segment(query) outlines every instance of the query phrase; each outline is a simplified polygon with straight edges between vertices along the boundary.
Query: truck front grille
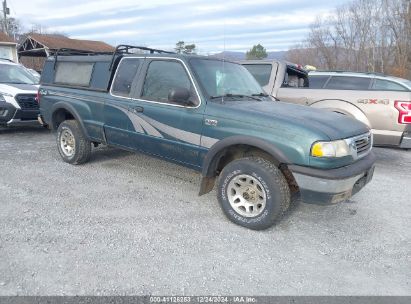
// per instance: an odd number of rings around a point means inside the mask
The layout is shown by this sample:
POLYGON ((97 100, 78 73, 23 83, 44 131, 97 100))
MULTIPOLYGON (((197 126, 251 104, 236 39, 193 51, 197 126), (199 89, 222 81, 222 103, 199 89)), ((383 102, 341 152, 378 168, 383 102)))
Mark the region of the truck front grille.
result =
POLYGON ((36 95, 34 94, 17 94, 15 98, 22 110, 37 110, 39 109, 39 105, 36 100, 36 95))
POLYGON ((356 138, 355 140, 355 144, 358 156, 362 156, 368 153, 372 147, 372 137, 371 133, 366 133, 368 134, 365 134, 356 138))

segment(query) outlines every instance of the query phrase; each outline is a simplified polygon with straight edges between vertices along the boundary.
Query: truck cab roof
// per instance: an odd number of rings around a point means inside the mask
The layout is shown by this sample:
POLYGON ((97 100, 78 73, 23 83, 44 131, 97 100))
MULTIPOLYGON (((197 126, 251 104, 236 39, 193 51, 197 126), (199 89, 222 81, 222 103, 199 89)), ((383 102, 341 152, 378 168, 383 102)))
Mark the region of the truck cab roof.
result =
POLYGON ((181 54, 144 47, 119 45, 114 52, 108 53, 100 53, 84 51, 63 49, 48 57, 45 63, 41 79, 41 84, 75 87, 79 87, 83 89, 102 91, 108 91, 120 61, 124 58, 132 57, 133 58, 151 58, 155 57, 160 58, 175 58, 184 61, 195 58, 223 61, 223 60, 204 56, 188 54, 181 54), (57 74, 64 74, 65 78, 69 78, 72 73, 73 83, 62 82, 57 74), (78 82, 79 74, 85 77, 82 81, 78 82), (144 51, 142 52, 132 52, 132 50, 144 51))
POLYGON ((411 89, 411 81, 406 79, 393 76, 386 75, 381 73, 363 72, 341 71, 310 71, 308 76, 330 76, 351 77, 366 78, 386 80, 398 83, 403 86, 406 86, 410 91, 411 89))

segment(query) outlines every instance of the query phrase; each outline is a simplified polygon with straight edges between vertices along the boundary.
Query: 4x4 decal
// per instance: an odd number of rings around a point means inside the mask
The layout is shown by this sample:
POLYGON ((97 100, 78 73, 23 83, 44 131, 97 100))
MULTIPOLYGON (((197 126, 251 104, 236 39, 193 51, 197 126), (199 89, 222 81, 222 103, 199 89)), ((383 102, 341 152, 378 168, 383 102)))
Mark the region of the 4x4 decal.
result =
POLYGON ((375 104, 389 105, 389 99, 360 99, 356 102, 363 104, 375 104))
POLYGON ((143 114, 131 112, 119 106, 110 105, 122 111, 129 118, 133 125, 135 132, 141 133, 145 133, 151 136, 157 137, 164 138, 164 137, 160 132, 167 135, 184 142, 209 148, 219 140, 217 139, 200 135, 199 134, 183 130, 164 124, 149 117, 143 114))

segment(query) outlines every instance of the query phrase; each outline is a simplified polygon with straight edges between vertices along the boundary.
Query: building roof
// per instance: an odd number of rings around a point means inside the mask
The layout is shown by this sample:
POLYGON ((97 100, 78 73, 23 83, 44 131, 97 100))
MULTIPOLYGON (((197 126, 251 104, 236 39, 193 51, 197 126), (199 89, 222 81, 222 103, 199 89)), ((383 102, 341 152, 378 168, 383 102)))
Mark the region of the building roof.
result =
POLYGON ((99 41, 85 40, 73 39, 60 35, 44 34, 40 34, 32 33, 27 35, 24 41, 19 45, 18 51, 20 56, 25 56, 46 57, 54 53, 58 50, 63 48, 97 52, 112 52, 116 49, 114 47, 104 42, 99 41))
POLYGON ((11 43, 15 43, 16 45, 16 43, 13 38, 12 38, 6 34, 2 32, 0 32, 0 43, 3 42, 11 43))
POLYGON ((40 34, 33 33, 28 36, 50 49, 55 50, 62 48, 67 48, 100 52, 110 52, 114 51, 114 47, 104 42, 99 41, 85 40, 73 39, 66 37, 58 35, 54 35, 40 34))

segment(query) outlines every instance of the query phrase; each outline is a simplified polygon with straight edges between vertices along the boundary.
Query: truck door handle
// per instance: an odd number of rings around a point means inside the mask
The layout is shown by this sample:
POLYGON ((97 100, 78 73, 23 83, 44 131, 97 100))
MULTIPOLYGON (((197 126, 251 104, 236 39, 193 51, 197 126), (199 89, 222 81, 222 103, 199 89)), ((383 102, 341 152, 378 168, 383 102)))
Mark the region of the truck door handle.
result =
POLYGON ((129 107, 129 109, 128 110, 133 113, 142 113, 144 110, 144 108, 140 106, 135 106, 133 107, 129 107))

